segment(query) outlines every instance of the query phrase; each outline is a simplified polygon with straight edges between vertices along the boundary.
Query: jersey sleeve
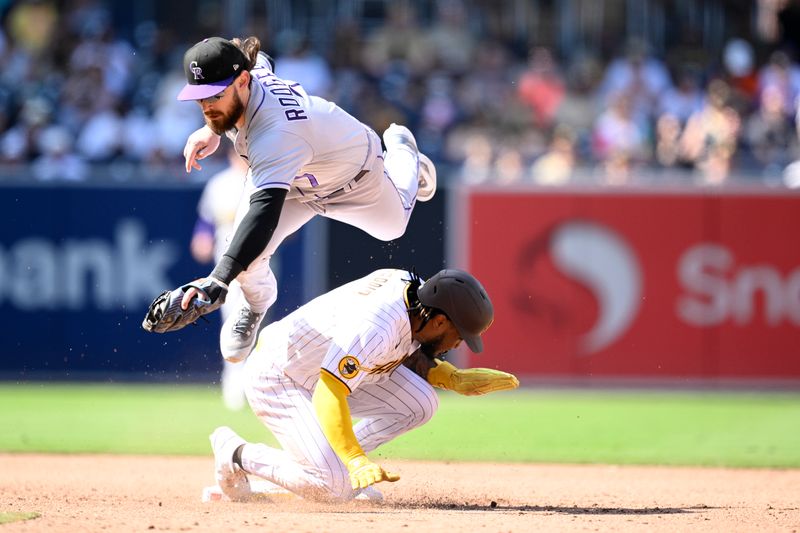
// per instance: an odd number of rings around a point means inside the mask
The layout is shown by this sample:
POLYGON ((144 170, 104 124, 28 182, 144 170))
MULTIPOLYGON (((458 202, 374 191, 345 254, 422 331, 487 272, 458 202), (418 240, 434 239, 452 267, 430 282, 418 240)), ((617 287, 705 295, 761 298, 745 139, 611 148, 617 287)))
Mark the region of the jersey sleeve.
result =
POLYGON ((298 174, 300 169, 311 161, 313 157, 313 152, 308 142, 296 134, 280 130, 269 130, 260 132, 250 132, 248 142, 248 160, 252 175, 252 181, 257 189, 276 188, 289 189, 293 180, 298 174))
POLYGON ((386 333, 368 321, 356 334, 336 334, 330 347, 322 362, 321 368, 341 381, 351 392, 357 388, 366 374, 364 368, 368 368, 378 362, 388 350, 388 341, 386 333))

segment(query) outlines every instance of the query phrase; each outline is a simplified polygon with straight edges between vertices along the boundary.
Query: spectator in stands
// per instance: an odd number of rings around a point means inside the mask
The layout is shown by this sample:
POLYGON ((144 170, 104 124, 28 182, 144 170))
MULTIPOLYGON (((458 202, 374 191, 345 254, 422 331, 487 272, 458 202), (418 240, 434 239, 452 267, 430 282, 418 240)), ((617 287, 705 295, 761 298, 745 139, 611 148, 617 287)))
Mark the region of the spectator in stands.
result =
MULTIPOLYGON (((537 168, 535 181, 560 182, 567 171, 547 179, 540 169, 600 164, 601 175, 625 176, 630 165, 674 169, 693 168, 711 182, 724 181, 734 165, 747 172, 774 176, 794 155, 796 144, 792 130, 796 99, 800 96, 800 68, 795 60, 800 39, 789 31, 797 25, 800 1, 787 2, 779 17, 783 34, 767 63, 758 63, 756 53, 765 43, 762 37, 731 38, 722 49, 720 73, 708 59, 715 51, 702 48, 702 30, 682 32, 665 53, 676 76, 674 89, 666 68, 641 39, 631 39, 622 56, 611 59, 604 72, 599 57, 568 49, 568 63, 558 64, 549 49, 508 39, 511 10, 502 3, 439 0, 432 7, 408 0, 372 5, 370 16, 385 8, 385 19, 359 18, 358 8, 346 16, 336 14, 325 60, 316 57, 305 35, 288 32, 275 38, 279 73, 300 79, 311 92, 328 94, 359 118, 380 131, 393 122, 410 123, 438 157, 470 168, 473 181, 510 179, 517 157, 523 168, 537 168), (710 92, 707 75, 719 76, 728 86, 725 106, 700 102, 710 92), (545 146, 555 124, 564 124, 572 133, 572 145, 557 135, 545 146), (477 155, 465 154, 465 137, 476 136, 477 155), (620 116, 618 95, 626 95, 629 109, 620 116), (784 121, 779 120, 774 108, 780 100, 784 121), (419 22, 415 6, 426 7, 418 13, 431 19, 419 22), (517 149, 503 151, 506 141, 517 149)), ((0 164, 21 166, 43 158, 42 147, 60 147, 59 134, 49 134, 50 142, 40 143, 40 136, 52 125, 70 133, 69 151, 92 163, 128 164, 135 177, 178 167, 183 145, 176 142, 198 127, 196 113, 174 102, 175 85, 182 82, 181 72, 166 73, 165 63, 175 67, 176 39, 169 25, 143 21, 129 29, 133 45, 118 36, 108 0, 19 0, 5 3, 0 44, 0 164)), ((262 16, 247 19, 266 40, 272 37, 262 16)), ((193 30, 203 32, 221 21, 206 17, 193 30)), ((552 35, 536 34, 536 43, 553 43, 552 35)))
POLYGON ((467 15, 463 0, 441 0, 436 3, 436 19, 427 34, 430 48, 435 58, 435 68, 456 75, 468 72, 471 68, 476 46, 476 33, 471 26, 471 21, 467 15))
POLYGON ((521 74, 518 84, 518 95, 521 101, 529 107, 532 113, 532 122, 535 127, 549 131, 553 126, 556 114, 565 96, 566 89, 564 81, 550 50, 543 47, 536 47, 530 51, 527 69, 521 74))
POLYGON ((785 93, 774 85, 769 85, 762 91, 758 108, 745 122, 743 136, 755 160, 757 168, 761 168, 764 175, 779 175, 786 165, 797 157, 797 136, 794 126, 793 121, 787 118, 784 111, 791 104, 784 101, 785 93))
POLYGON ((719 185, 726 181, 730 173, 732 159, 736 151, 741 122, 741 117, 729 104, 730 88, 724 81, 717 79, 709 84, 706 101, 703 108, 689 118, 680 140, 682 157, 700 171, 701 181, 706 184, 719 185))
POLYGON ((295 81, 301 83, 308 93, 326 98, 330 97, 331 85, 331 74, 326 60, 312 50, 308 38, 290 30, 286 30, 277 37, 278 53, 275 60, 275 71, 279 73, 282 78, 295 81))
POLYGON ((88 177, 89 169, 83 158, 72 151, 72 141, 70 132, 64 126, 52 125, 44 129, 38 139, 39 151, 41 155, 35 159, 32 165, 32 174, 38 181, 83 181, 88 177))
POLYGON ((331 45, 328 49, 327 61, 333 71, 334 75, 339 72, 346 71, 351 72, 360 70, 362 65, 361 57, 364 44, 360 27, 357 20, 351 17, 341 17, 336 20, 334 29, 332 35, 331 45))
POLYGON ((550 145, 547 151, 543 154, 533 163, 530 172, 533 182, 540 185, 563 185, 568 183, 572 177, 575 164, 574 146, 575 142, 575 135, 569 128, 562 126, 555 129, 550 145))
POLYGON ((674 168, 678 168, 683 162, 681 154, 680 141, 683 125, 681 119, 675 115, 670 113, 664 113, 658 119, 656 123, 655 134, 656 145, 655 146, 655 158, 657 165, 667 169, 674 168))
POLYGON ((781 93, 784 104, 784 113, 791 121, 795 115, 794 103, 800 95, 800 68, 784 50, 777 50, 771 54, 769 61, 760 71, 758 77, 758 84, 759 92, 762 93, 769 88, 773 88, 781 93))
POLYGON ((70 69, 64 84, 59 111, 58 121, 74 131, 79 131, 96 114, 104 110, 112 108, 115 103, 114 97, 104 88, 102 67, 91 65, 84 68, 70 69))
POLYGON ((183 150, 186 138, 192 133, 203 125, 202 116, 198 116, 197 109, 176 100, 175 96, 186 83, 185 75, 179 70, 171 70, 168 75, 163 77, 157 88, 155 99, 154 121, 158 142, 155 147, 156 151, 152 160, 166 164, 183 161, 183 150))
MULTIPOLYGON (((793 188, 800 188, 800 159, 798 159, 788 165, 784 170, 782 175, 783 183, 786 187, 793 188)), ((800 98, 795 103, 796 112, 794 121, 795 133, 799 139, 800 137, 800 98)))
POLYGON ((595 95, 602 76, 601 64, 592 54, 580 53, 567 69, 567 90, 556 113, 555 121, 574 133, 576 164, 580 161, 591 161, 592 156, 591 145, 592 131, 598 115, 598 103, 595 95))
POLYGON ((512 67, 512 60, 508 49, 502 42, 495 40, 486 40, 479 45, 474 60, 474 67, 471 72, 460 81, 457 93, 460 108, 464 110, 466 119, 471 121, 476 120, 487 120, 489 124, 500 124, 511 116, 519 113, 519 109, 512 105, 518 101, 515 95, 515 83, 516 79, 512 67))
POLYGON ((122 120, 115 108, 99 109, 90 115, 81 129, 77 139, 76 149, 89 163, 108 163, 114 160, 121 150, 124 138, 121 134, 122 130, 122 120))
POLYGON ((628 93, 623 92, 616 95, 611 101, 610 107, 599 116, 593 132, 593 147, 594 155, 606 170, 607 179, 617 184, 629 181, 631 167, 645 160, 649 156, 648 147, 647 127, 641 118, 634 115, 632 100, 628 93))
POLYGON ((499 149, 495 162, 492 174, 493 182, 500 185, 511 185, 521 183, 525 177, 525 168, 523 164, 522 155, 517 147, 509 143, 503 143, 499 149))
POLYGON ((35 61, 39 62, 47 60, 49 54, 52 54, 52 49, 59 23, 59 15, 55 2, 42 0, 25 0, 12 3, 6 18, 6 25, 9 31, 9 37, 19 51, 35 61))
POLYGON ((630 109, 632 114, 643 119, 652 119, 661 97, 671 85, 671 80, 666 66, 658 59, 650 55, 648 51, 648 45, 640 39, 632 39, 628 42, 624 56, 616 58, 609 64, 600 88, 601 101, 608 107, 622 94, 628 95, 630 109))
POLYGON ((145 107, 139 106, 129 110, 124 116, 121 122, 121 138, 125 139, 120 148, 123 158, 129 161, 148 163, 154 162, 158 145, 158 131, 152 116, 145 107))
POLYGON ((440 72, 435 72, 428 78, 421 108, 420 119, 420 125, 417 129, 417 139, 419 144, 426 146, 426 153, 436 159, 441 158, 444 151, 444 139, 447 133, 460 118, 461 111, 458 107, 458 103, 454 93, 454 87, 451 78, 440 72))
POLYGON ((732 106, 741 112, 749 112, 758 100, 758 77, 755 67, 755 53, 751 44, 743 39, 731 39, 726 44, 723 50, 723 63, 727 76, 726 80, 731 88, 732 106))
POLYGON ((462 133, 461 141, 456 143, 463 148, 463 163, 460 170, 460 179, 463 183, 476 184, 488 182, 493 179, 493 172, 492 168, 493 160, 493 147, 488 135, 480 131, 474 131, 467 133, 462 133))
POLYGON ((364 45, 362 58, 364 66, 369 74, 379 78, 383 77, 392 67, 395 62, 400 62, 413 73, 423 73, 429 71, 434 56, 428 39, 418 24, 416 10, 410 0, 397 0, 386 4, 388 10, 385 25, 380 27, 369 35, 364 45))
POLYGON ((699 74, 695 69, 688 66, 684 66, 678 71, 676 84, 666 89, 659 100, 658 105, 659 115, 667 114, 673 116, 679 120, 680 124, 685 124, 691 115, 697 112, 702 108, 704 95, 700 83, 699 74))
POLYGON ((13 126, 5 131, 0 138, 0 157, 4 163, 18 164, 27 163, 39 157, 40 153, 39 135, 51 123, 53 112, 53 105, 43 97, 32 96, 25 99, 16 122, 13 126))

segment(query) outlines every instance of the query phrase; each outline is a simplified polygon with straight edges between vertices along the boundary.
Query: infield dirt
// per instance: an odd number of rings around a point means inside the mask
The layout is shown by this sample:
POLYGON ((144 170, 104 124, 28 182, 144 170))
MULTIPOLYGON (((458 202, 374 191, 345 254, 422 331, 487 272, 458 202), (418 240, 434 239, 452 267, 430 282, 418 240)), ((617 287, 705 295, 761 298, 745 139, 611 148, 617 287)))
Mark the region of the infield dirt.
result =
POLYGON ((282 496, 271 502, 201 502, 202 488, 213 483, 212 457, 169 457, 0 454, 0 512, 40 512, 40 518, 0 526, 2 533, 41 531, 53 532, 98 531, 285 531, 290 532, 349 531, 517 531, 777 531, 800 532, 800 470, 710 469, 689 468, 463 463, 422 463, 384 459, 380 462, 403 477, 399 482, 379 484, 387 499, 381 504, 355 502, 342 505, 316 504, 282 496))

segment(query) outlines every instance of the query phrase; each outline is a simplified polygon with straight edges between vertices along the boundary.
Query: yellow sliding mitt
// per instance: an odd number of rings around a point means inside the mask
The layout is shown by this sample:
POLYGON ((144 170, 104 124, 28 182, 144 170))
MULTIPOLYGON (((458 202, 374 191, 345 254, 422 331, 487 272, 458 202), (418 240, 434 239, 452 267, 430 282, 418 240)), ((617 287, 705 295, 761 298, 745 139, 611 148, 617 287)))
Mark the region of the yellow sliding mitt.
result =
POLYGON ((435 387, 453 391, 466 396, 481 395, 493 392, 516 389, 519 385, 519 381, 514 375, 494 369, 482 368, 459 369, 448 362, 436 359, 437 365, 429 370, 427 379, 429 383, 435 387))

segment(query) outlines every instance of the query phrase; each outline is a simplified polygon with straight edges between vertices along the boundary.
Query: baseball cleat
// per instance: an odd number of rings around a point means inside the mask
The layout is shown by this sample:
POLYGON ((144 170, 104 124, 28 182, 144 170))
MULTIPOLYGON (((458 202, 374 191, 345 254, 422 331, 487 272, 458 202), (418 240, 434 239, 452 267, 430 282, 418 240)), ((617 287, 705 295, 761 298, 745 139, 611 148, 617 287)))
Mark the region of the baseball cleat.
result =
POLYGON ((220 334, 220 348, 223 358, 227 361, 235 363, 240 362, 248 357, 256 342, 260 324, 266 313, 255 313, 245 306, 242 306, 238 313, 231 315, 222 326, 220 334))
POLYGON ((431 199, 434 195, 436 191, 437 181, 437 175, 435 166, 432 162, 426 155, 419 153, 419 183, 417 195, 417 200, 421 202, 425 202, 431 199))
POLYGON ((384 132, 382 137, 388 151, 392 147, 404 147, 411 150, 416 154, 418 151, 416 141, 412 133, 407 127, 393 123, 384 132))
POLYGON ((359 501, 376 502, 380 502, 384 501, 384 497, 381 491, 373 485, 370 485, 369 487, 357 489, 354 493, 354 500, 359 501))
POLYGON ((209 436, 215 459, 215 479, 222 492, 233 501, 247 501, 252 495, 250 484, 246 474, 240 467, 233 462, 233 455, 237 448, 247 442, 236 434, 231 428, 223 426, 218 428, 209 436))
MULTIPOLYGON (((253 501, 274 502, 278 499, 284 500, 297 499, 301 498, 286 489, 266 480, 260 479, 253 479, 250 484, 251 490, 251 495, 248 501, 253 501)), ((221 488, 217 485, 204 487, 201 496, 201 501, 205 503, 219 501, 232 501, 229 497, 222 492, 221 488)))

